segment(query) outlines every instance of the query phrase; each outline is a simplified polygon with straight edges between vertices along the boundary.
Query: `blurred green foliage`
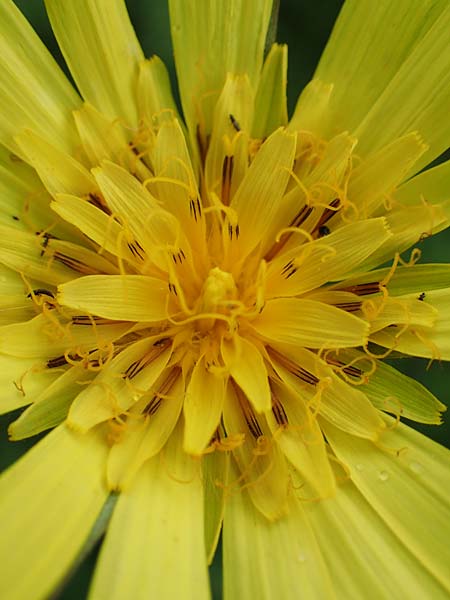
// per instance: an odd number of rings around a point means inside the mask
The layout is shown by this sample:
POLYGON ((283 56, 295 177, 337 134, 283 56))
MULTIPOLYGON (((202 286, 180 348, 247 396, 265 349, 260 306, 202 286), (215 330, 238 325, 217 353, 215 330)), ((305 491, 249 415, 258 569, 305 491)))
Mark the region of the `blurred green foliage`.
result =
MULTIPOLYGON (((289 44, 288 88, 289 108, 291 112, 299 93, 312 76, 321 53, 325 45, 344 0, 281 0, 277 41, 289 44)), ((176 84, 173 57, 169 31, 169 20, 166 0, 126 0, 127 7, 146 56, 157 54, 162 58, 170 70, 174 89, 176 84)), ((393 362, 397 368, 421 381, 446 404, 450 404, 449 367, 435 362, 427 371, 427 361, 419 359, 401 359, 393 362)), ((14 0, 18 5, 66 73, 70 77, 49 24, 42 0, 14 0)), ((12 414, 0 418, 0 470, 11 464, 41 437, 12 444, 7 441, 6 434, 7 425, 18 415, 12 414)), ((58 597, 62 600, 79 600, 85 598, 94 567, 97 551, 96 549, 73 577, 66 588, 58 597)), ((421 245, 423 262, 449 262, 450 235, 448 231, 428 239, 421 245)), ((416 427, 445 446, 450 446, 450 428, 448 419, 442 427, 422 426, 416 427)), ((220 599, 221 577, 220 556, 211 567, 211 578, 214 598, 220 599)))

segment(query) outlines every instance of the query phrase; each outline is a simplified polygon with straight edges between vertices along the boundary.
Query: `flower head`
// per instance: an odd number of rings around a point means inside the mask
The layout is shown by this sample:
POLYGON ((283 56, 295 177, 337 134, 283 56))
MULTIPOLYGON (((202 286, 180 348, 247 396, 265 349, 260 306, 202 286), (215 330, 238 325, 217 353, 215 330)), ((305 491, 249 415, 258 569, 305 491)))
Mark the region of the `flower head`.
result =
POLYGON ((160 58, 144 59, 121 0, 46 1, 50 21, 81 96, 68 83, 10 0, 0 7, 1 184, 5 191, 0 230, 3 311, 0 332, 0 362, 6 386, 1 405, 3 411, 28 406, 8 430, 14 440, 53 430, 0 479, 5 595, 20 598, 43 597, 57 586, 79 554, 110 494, 118 494, 91 590, 92 598, 208 597, 207 570, 223 528, 225 598, 297 598, 299 585, 313 598, 363 596, 370 585, 375 597, 391 597, 394 576, 408 596, 440 596, 450 589, 447 542, 449 506, 443 485, 450 480, 447 452, 399 422, 400 417, 436 425, 445 406, 419 384, 381 361, 392 352, 444 360, 450 357, 448 336, 450 270, 447 265, 417 265, 419 250, 401 258, 403 251, 449 224, 450 162, 419 173, 447 147, 450 131, 446 113, 450 91, 448 33, 450 10, 445 3, 397 4, 347 1, 314 77, 301 94, 291 120, 286 109, 286 46, 274 44, 264 57, 264 47, 272 6, 270 0, 220 3, 169 1, 183 119, 173 99, 167 73, 160 58), (20 550, 11 551, 11 540, 21 540, 20 550))

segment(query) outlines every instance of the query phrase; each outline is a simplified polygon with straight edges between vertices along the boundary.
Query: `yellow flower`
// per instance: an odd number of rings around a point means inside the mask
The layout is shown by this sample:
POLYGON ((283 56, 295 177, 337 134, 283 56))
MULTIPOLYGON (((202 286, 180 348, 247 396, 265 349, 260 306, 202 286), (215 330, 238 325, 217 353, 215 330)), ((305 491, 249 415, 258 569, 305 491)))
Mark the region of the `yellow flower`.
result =
POLYGON ((449 224, 450 162, 417 174, 447 147, 449 138, 450 60, 450 7, 446 1, 346 2, 314 77, 300 96, 290 122, 286 110, 286 47, 274 44, 263 61, 271 0, 192 2, 170 0, 171 26, 184 119, 180 119, 163 63, 156 57, 145 61, 121 0, 45 0, 52 26, 82 99, 66 80, 11 0, 3 0, 0 7, 1 328, 0 335, 1 410, 5 412, 28 406, 9 429, 14 441, 54 428, 0 479, 0 595, 9 600, 48 597, 75 563, 111 492, 119 492, 90 590, 91 599, 209 598, 207 571, 222 529, 225 599, 364 598, 446 598, 450 590, 449 452, 398 421, 400 417, 437 425, 445 407, 421 385, 379 360, 391 352, 445 360, 450 358, 450 266, 417 264, 418 250, 400 260, 400 253, 449 224))

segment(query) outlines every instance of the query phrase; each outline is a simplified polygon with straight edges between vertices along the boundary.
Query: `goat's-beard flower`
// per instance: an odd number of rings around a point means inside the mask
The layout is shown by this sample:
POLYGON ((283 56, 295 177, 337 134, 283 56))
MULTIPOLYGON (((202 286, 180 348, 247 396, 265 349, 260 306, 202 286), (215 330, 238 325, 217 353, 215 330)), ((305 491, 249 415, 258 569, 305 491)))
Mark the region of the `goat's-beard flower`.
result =
POLYGON ((111 492, 118 494, 91 588, 91 598, 208 598, 207 568, 223 529, 224 587, 226 599, 446 597, 449 589, 449 452, 399 422, 400 417, 437 424, 444 407, 431 393, 381 360, 392 352, 444 360, 450 358, 448 265, 417 265, 418 250, 403 258, 399 254, 449 224, 449 162, 416 175, 447 147, 450 133, 447 110, 450 93, 449 8, 448 3, 347 1, 313 80, 303 91, 290 121, 286 110, 286 46, 273 44, 263 61, 271 1, 169 2, 183 120, 173 102, 167 71, 157 56, 145 61, 121 0, 46 0, 51 24, 83 101, 67 81, 11 1, 3 0, 0 9, 1 272, 0 355, 3 412, 28 406, 9 429, 13 441, 52 429, 29 453, 3 475, 0 484, 0 586, 3 598, 44 598, 59 584, 78 556, 111 492))

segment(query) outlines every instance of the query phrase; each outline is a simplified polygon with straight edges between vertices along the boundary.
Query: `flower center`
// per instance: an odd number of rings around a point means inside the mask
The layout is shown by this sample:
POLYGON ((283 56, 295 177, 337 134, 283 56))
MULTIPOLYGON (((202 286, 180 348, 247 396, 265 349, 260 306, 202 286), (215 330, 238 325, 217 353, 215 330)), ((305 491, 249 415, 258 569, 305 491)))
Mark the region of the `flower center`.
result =
POLYGON ((210 271, 204 283, 201 294, 200 312, 210 313, 219 312, 224 314, 228 313, 230 309, 233 305, 232 301, 236 300, 238 291, 233 277, 231 273, 224 271, 217 267, 213 267, 210 271))

